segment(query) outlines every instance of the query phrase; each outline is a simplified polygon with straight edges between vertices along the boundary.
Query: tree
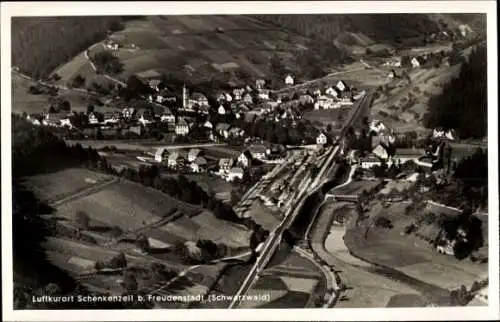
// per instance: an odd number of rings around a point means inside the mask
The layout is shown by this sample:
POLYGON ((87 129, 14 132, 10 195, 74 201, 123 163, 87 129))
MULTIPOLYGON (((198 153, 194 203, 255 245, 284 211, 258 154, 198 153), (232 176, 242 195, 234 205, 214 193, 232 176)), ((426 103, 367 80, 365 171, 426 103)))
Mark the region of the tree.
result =
POLYGON ((93 113, 95 110, 95 108, 93 104, 88 104, 87 107, 87 114, 93 113))
POLYGON ((148 238, 144 235, 140 235, 139 237, 138 235, 136 242, 136 246, 144 252, 147 252, 150 248, 150 246, 148 238))
POLYGON ((98 52, 91 57, 91 59, 99 70, 103 71, 105 73, 113 75, 121 73, 123 70, 123 65, 118 58, 111 53, 107 51, 98 52))
POLYGON ((82 211, 77 211, 75 214, 75 221, 79 227, 81 229, 87 230, 89 227, 90 218, 86 212, 82 211))
POLYGON ((71 83, 72 87, 79 88, 84 86, 85 84, 85 78, 78 74, 72 81, 71 83))
POLYGON ((120 252, 114 257, 110 260, 109 265, 110 268, 123 268, 127 266, 127 260, 124 253, 122 252, 120 252))
POLYGON ((134 292, 137 290, 138 286, 137 280, 135 274, 131 272, 125 272, 122 279, 123 283, 123 287, 129 292, 134 292))

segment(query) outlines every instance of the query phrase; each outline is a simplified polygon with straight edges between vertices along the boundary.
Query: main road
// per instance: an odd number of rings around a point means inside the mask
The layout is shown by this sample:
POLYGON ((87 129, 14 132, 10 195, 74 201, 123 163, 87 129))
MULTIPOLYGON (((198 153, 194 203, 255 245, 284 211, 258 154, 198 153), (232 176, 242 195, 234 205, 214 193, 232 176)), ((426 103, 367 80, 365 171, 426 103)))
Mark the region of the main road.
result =
MULTIPOLYGON (((283 233, 293 222, 307 197, 313 193, 319 186, 319 182, 324 182, 322 178, 335 163, 335 158, 338 154, 340 149, 338 144, 329 156, 319 165, 320 169, 318 173, 314 178, 309 175, 304 179, 295 193, 291 198, 297 201, 285 209, 285 213, 282 221, 270 234, 268 238, 265 242, 257 258, 255 263, 230 303, 229 308, 236 308, 240 303, 242 298, 255 283, 257 280, 261 271, 266 267, 280 242, 281 242, 283 233)), ((372 102, 373 97, 373 93, 369 92, 353 106, 353 109, 348 118, 343 128, 339 137, 340 139, 345 135, 347 128, 356 122, 361 115, 368 110, 372 102)))

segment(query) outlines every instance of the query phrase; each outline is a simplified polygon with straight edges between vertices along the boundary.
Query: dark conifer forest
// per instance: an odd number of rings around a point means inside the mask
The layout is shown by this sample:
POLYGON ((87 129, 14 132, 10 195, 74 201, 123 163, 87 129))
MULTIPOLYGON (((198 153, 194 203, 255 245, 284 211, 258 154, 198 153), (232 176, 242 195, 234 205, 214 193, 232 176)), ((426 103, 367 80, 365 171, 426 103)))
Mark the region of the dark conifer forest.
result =
POLYGON ((444 86, 442 94, 432 98, 429 103, 429 110, 424 119, 425 126, 429 128, 442 127, 445 129, 455 129, 461 138, 483 138, 487 133, 487 70, 486 47, 480 46, 472 52, 468 60, 461 67, 459 76, 444 86))
POLYGON ((108 31, 116 31, 122 28, 121 22, 124 18, 117 16, 89 16, 85 17, 39 17, 35 19, 31 17, 17 17, 12 20, 12 65, 19 67, 20 71, 36 78, 45 78, 56 68, 87 48, 89 45, 106 37, 108 31))

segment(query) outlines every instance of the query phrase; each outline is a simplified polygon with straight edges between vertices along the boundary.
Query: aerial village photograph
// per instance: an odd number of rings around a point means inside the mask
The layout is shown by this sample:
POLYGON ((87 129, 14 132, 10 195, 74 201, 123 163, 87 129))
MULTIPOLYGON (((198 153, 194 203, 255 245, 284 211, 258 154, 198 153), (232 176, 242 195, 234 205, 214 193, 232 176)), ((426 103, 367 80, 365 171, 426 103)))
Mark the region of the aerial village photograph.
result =
POLYGON ((487 307, 489 287, 488 190, 488 113, 486 13, 435 13, 329 14, 274 14, 15 16, 10 23, 12 238, 13 310, 117 309, 222 309, 487 307))

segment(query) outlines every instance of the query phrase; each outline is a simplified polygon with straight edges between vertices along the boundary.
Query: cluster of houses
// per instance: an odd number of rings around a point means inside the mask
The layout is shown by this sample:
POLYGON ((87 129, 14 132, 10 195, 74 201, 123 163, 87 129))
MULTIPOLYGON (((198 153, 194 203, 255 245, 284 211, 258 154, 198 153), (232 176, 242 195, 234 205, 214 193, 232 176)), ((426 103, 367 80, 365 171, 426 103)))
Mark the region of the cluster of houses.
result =
POLYGON ((344 81, 340 80, 335 86, 331 86, 326 88, 322 91, 319 89, 314 90, 313 94, 314 104, 314 109, 335 109, 347 106, 353 105, 354 101, 359 98, 365 93, 361 93, 361 95, 355 95, 353 90, 347 86, 344 81))
MULTIPOLYGON (((364 155, 358 150, 352 150, 347 158, 351 164, 356 164, 365 169, 369 169, 375 166, 380 166, 384 162, 387 166, 396 165, 401 165, 409 161, 413 161, 421 169, 427 172, 437 170, 442 167, 440 163, 443 159, 444 151, 446 143, 453 140, 455 135, 453 130, 445 131, 441 129, 435 129, 432 134, 433 139, 433 144, 426 149, 409 148, 407 149, 395 149, 393 145, 396 140, 396 135, 394 131, 389 129, 379 120, 373 120, 369 126, 369 134, 371 137, 371 152, 364 155)), ((356 131, 356 135, 360 135, 360 131, 356 131)))
MULTIPOLYGON (((257 145, 252 145, 247 148, 236 158, 220 158, 218 161, 218 168, 214 173, 227 181, 233 181, 237 178, 242 180, 245 170, 260 163, 277 156, 281 156, 283 152, 283 147, 272 144, 266 145, 261 144, 257 145)), ((158 148, 154 154, 154 162, 165 165, 169 168, 175 170, 187 170, 194 173, 200 173, 208 171, 209 163, 209 158, 202 149, 194 148, 187 150, 172 150, 170 151, 165 148, 158 148)))

